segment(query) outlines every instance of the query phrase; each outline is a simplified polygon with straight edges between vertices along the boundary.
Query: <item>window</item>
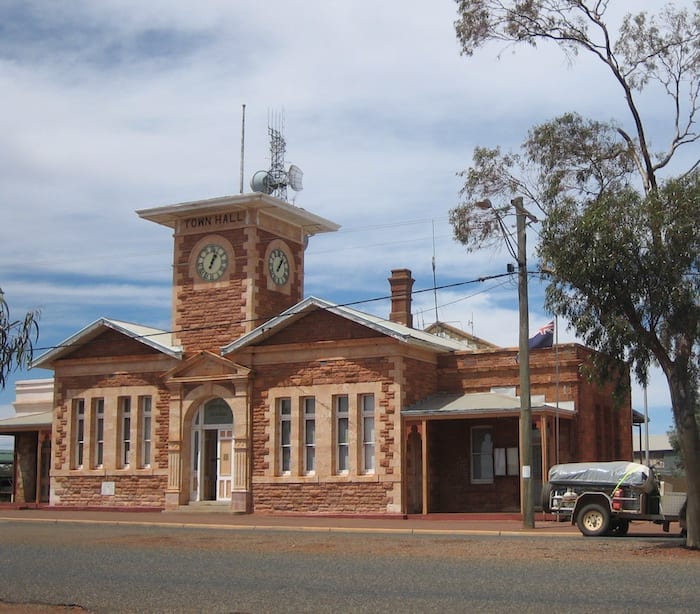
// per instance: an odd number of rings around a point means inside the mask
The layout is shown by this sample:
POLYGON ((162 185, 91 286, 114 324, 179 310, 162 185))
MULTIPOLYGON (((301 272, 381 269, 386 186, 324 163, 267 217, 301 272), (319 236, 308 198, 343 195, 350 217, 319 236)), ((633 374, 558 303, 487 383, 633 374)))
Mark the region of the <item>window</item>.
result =
POLYGON ((120 464, 121 468, 125 468, 129 466, 130 462, 131 442, 131 397, 119 397, 118 401, 119 415, 120 447, 120 464))
POLYGON ((93 465, 96 469, 102 467, 104 462, 104 398, 98 398, 92 400, 92 416, 94 447, 94 452, 93 465))
POLYGON ((279 398, 278 403, 279 439, 280 455, 280 473, 284 475, 290 474, 291 470, 291 428, 292 424, 291 419, 291 398, 279 398))
POLYGON ((74 468, 82 468, 84 459, 85 427, 85 403, 84 399, 75 399, 73 402, 73 454, 73 464, 74 468))
POLYGON ((365 473, 373 473, 375 470, 375 429, 374 406, 374 395, 370 394, 365 394, 360 396, 360 404, 362 419, 362 437, 363 459, 363 469, 365 473))
POLYGON ((349 407, 347 394, 335 397, 334 401, 335 412, 337 445, 336 448, 336 465, 338 473, 347 473, 349 470, 349 407))
POLYGON ((492 435, 490 427, 472 427, 471 432, 471 479, 472 483, 492 483, 494 478, 493 447, 492 435))
POLYGON ((139 396, 140 418, 141 452, 141 467, 144 468, 150 467, 151 463, 152 426, 152 398, 149 396, 139 396))
POLYGON ((305 397, 303 400, 304 426, 304 444, 305 448, 304 469, 307 474, 314 473, 315 469, 315 399, 314 397, 305 397))

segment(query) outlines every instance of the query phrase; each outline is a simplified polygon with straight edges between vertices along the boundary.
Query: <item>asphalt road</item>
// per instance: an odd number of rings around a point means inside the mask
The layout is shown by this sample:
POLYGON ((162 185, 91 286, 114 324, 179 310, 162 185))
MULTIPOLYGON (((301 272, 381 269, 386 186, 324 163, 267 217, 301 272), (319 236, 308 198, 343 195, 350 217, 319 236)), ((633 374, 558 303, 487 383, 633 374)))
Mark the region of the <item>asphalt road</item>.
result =
POLYGON ((413 535, 366 532, 330 534, 326 532, 196 529, 169 527, 29 523, 0 521, 0 601, 5 603, 4 611, 26 612, 14 604, 41 604, 40 611, 52 611, 49 605, 74 605, 91 612, 168 612, 248 613, 299 612, 617 612, 697 612, 700 599, 700 553, 683 550, 677 537, 607 538, 458 535, 413 535))

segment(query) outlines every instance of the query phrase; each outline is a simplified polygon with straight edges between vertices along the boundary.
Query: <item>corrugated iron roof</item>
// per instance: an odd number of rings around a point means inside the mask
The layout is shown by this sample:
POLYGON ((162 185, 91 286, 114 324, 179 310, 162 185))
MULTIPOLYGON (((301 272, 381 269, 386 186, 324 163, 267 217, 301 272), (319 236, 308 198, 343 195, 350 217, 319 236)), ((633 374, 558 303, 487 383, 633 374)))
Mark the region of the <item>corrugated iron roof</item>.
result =
POLYGON ((27 413, 19 414, 10 418, 0 419, 0 433, 13 432, 19 430, 33 430, 41 428, 51 428, 53 417, 53 411, 45 411, 47 412, 27 413))
POLYGON ((470 347, 456 340, 441 337, 369 314, 312 296, 305 299, 233 342, 221 348, 222 356, 235 351, 255 342, 265 339, 288 326, 313 310, 322 309, 388 336, 409 344, 423 346, 441 352, 466 350, 470 347))
POLYGON ((173 344, 173 337, 172 333, 151 327, 107 318, 102 318, 90 324, 64 341, 56 347, 40 356, 37 360, 33 361, 32 366, 37 367, 50 368, 50 364, 88 342, 107 328, 117 331, 158 351, 178 359, 182 356, 182 348, 173 344))
MULTIPOLYGON (((517 414, 520 410, 520 398, 493 392, 482 392, 480 393, 439 393, 428 396, 411 406, 402 410, 403 416, 420 417, 477 414, 492 413, 517 414)), ((574 409, 572 403, 560 403, 559 407, 546 403, 541 399, 536 399, 530 404, 533 411, 546 410, 557 411, 563 414, 574 414, 574 409)))

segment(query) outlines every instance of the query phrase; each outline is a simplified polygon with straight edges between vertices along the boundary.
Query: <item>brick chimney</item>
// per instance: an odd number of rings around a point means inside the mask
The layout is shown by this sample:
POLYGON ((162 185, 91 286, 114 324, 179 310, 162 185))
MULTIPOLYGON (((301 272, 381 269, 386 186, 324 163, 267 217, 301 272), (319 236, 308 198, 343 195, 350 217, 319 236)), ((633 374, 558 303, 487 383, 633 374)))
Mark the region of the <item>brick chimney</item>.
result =
POLYGON ((408 269, 396 269, 391 271, 392 276, 388 279, 391 289, 391 312, 389 317, 390 321, 408 326, 413 327, 411 308, 412 296, 412 288, 415 280, 411 277, 411 271, 408 269))

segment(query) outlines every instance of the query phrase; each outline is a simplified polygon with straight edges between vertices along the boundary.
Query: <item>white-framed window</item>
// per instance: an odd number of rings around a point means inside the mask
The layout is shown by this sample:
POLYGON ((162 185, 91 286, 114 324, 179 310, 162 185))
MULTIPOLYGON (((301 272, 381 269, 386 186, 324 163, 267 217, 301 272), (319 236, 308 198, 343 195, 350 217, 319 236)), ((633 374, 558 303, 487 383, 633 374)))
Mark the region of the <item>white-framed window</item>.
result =
POLYGON ((140 425, 141 449, 141 460, 140 464, 143 469, 151 466, 152 427, 152 396, 139 396, 140 425))
POLYGON ((92 400, 92 422, 94 449, 93 466, 100 469, 104 463, 104 398, 97 398, 92 400))
POLYGON ((494 479, 494 464, 492 432, 492 428, 487 426, 476 426, 471 428, 470 439, 471 437, 471 483, 492 483, 494 479))
POLYGON ((375 407, 373 394, 363 394, 359 396, 361 416, 362 432, 363 472, 372 474, 375 470, 375 407))
POLYGON ((291 473, 292 457, 292 441, 291 398, 285 397, 277 400, 277 407, 279 431, 279 470, 282 475, 288 475, 291 473))
POLYGON ((314 397, 304 397, 302 400, 303 411, 304 445, 304 473, 311 474, 315 472, 316 429, 315 410, 316 403, 314 397))
POLYGON ((349 400, 347 395, 339 395, 334 398, 336 440, 336 469, 339 474, 349 473, 349 400))
POLYGON ((84 460, 85 430, 85 400, 81 398, 72 400, 73 418, 73 468, 77 469, 82 468, 84 460))
POLYGON ((118 398, 119 433, 120 435, 119 441, 120 453, 120 468, 128 468, 130 464, 131 446, 131 397, 124 396, 118 398))

